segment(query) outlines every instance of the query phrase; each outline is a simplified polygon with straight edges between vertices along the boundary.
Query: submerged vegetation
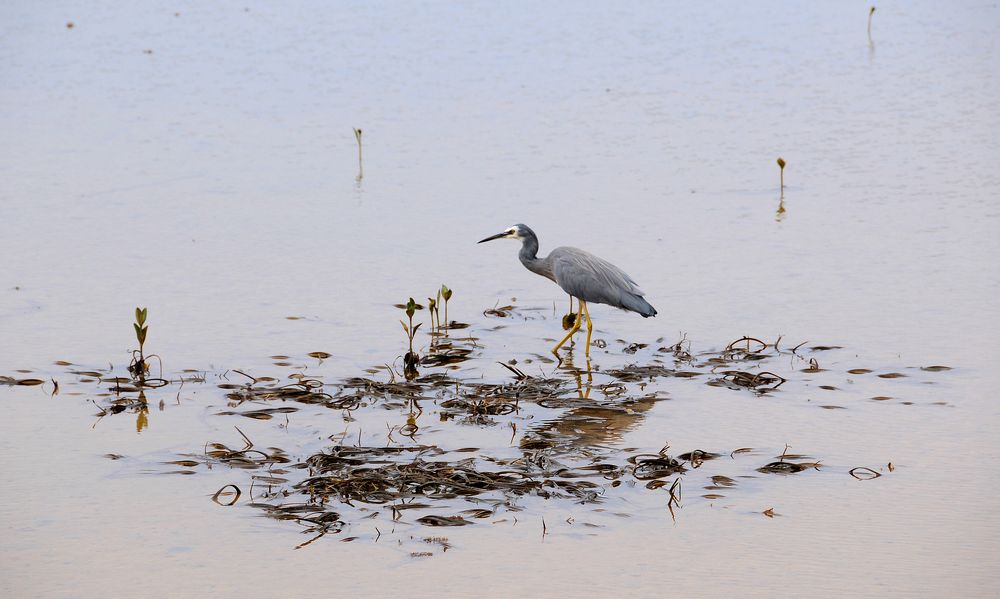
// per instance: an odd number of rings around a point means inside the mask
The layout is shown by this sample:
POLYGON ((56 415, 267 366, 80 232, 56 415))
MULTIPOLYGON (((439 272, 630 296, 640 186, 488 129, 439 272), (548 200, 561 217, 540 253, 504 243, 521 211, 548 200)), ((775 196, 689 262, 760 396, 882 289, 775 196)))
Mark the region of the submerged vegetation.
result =
MULTIPOLYGON (((100 419, 127 411, 136 415, 137 432, 149 427, 149 391, 169 386, 179 406, 185 385, 213 385, 226 408, 214 410, 215 417, 268 422, 287 431, 297 422, 342 423, 344 432, 330 434, 319 448, 312 441, 287 434, 281 447, 259 447, 235 424, 233 439, 192 439, 190 450, 154 465, 154 471, 211 477, 205 495, 221 507, 248 505, 273 518, 298 525, 308 537, 299 547, 351 529, 349 540, 395 535, 403 542, 396 529, 506 525, 547 510, 540 501, 556 502, 575 514, 563 524, 543 523, 543 536, 557 533, 561 526, 598 526, 609 517, 628 517, 629 513, 608 513, 608 505, 656 504, 673 520, 692 505, 735 505, 752 501, 753 495, 740 496, 749 479, 760 478, 757 487, 774 475, 834 475, 868 481, 891 474, 894 465, 826 466, 822 460, 805 455, 748 447, 622 447, 628 432, 639 426, 653 407, 669 401, 689 385, 709 385, 761 401, 775 394, 807 406, 816 392, 825 395, 845 385, 844 378, 871 375, 881 385, 905 384, 908 378, 949 371, 947 366, 928 366, 908 372, 825 368, 824 354, 842 349, 831 345, 784 344, 744 335, 718 350, 697 351, 685 336, 673 343, 595 340, 609 364, 574 366, 572 351, 559 366, 543 353, 497 363, 488 360, 483 338, 504 325, 448 337, 441 329, 461 330, 470 325, 446 320, 446 326, 434 326, 441 300, 428 298, 432 340, 421 358, 414 341, 421 324, 413 319, 423 307, 410 298, 403 305, 408 345, 401 379, 388 364, 332 382, 283 354, 273 367, 287 370, 262 374, 238 370, 217 372, 186 370, 168 379, 148 377, 147 309, 136 309, 134 328, 139 345, 128 368, 130 378, 114 376, 112 370, 82 370, 60 361, 77 380, 68 387, 98 383, 105 390, 94 395, 100 419), (482 447, 456 446, 455 434, 472 427, 485 443, 482 447), (504 444, 489 443, 501 431, 504 444)), ((484 316, 502 319, 543 313, 511 305, 484 311, 484 316)), ((0 384, 39 385, 43 380, 0 377, 0 384)), ((746 513, 774 517, 774 507, 755 506, 746 513)), ((305 354, 322 362, 331 354, 316 351, 305 354)), ((439 297, 447 303, 452 291, 443 285, 439 297)), ((845 405, 813 404, 828 409, 845 405)))

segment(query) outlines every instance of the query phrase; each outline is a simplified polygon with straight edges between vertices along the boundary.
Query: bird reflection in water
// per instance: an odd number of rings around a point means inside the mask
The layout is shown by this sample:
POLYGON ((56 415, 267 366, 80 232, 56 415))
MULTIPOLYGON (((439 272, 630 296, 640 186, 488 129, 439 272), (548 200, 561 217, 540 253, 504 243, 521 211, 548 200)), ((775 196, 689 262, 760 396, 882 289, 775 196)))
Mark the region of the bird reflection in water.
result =
POLYGON ((591 361, 587 357, 585 368, 575 367, 571 353, 564 356, 561 370, 572 374, 576 386, 577 398, 570 400, 575 406, 557 417, 540 423, 531 429, 529 437, 548 439, 558 451, 576 453, 582 448, 599 448, 621 442, 625 434, 642 423, 643 415, 659 400, 653 393, 639 398, 622 398, 616 402, 613 398, 619 388, 616 384, 597 385, 597 399, 591 399, 595 386, 591 361))

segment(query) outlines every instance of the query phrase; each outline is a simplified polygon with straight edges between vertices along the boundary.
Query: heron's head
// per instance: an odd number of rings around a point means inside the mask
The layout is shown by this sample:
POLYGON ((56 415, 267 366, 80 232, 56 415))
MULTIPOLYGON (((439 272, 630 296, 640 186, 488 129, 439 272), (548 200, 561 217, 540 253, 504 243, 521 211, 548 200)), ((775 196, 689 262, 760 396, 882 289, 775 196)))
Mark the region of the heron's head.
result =
POLYGON ((498 239, 504 238, 520 240, 531 234, 531 230, 522 224, 516 224, 497 234, 493 235, 478 242, 481 243, 498 239))

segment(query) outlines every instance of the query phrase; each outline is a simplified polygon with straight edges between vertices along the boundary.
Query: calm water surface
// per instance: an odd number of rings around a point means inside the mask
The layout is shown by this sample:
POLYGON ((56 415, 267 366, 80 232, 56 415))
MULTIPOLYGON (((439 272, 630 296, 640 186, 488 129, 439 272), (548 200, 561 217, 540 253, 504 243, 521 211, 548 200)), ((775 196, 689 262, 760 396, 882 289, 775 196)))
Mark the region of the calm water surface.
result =
MULTIPOLYGON (((0 375, 62 380, 63 394, 46 387, 0 387, 6 479, 0 494, 0 588, 5 596, 239 595, 326 594, 336 591, 456 595, 563 595, 574 592, 706 595, 992 595, 1000 581, 995 343, 1000 336, 1000 124, 996 34, 1000 12, 993 3, 879 3, 868 45, 865 3, 677 5, 633 4, 620 8, 558 4, 295 5, 178 3, 141 6, 9 2, 0 7, 0 210, 0 375), (427 296, 443 282, 455 289, 451 317, 469 324, 480 345, 461 373, 497 383, 511 378, 496 362, 515 359, 529 375, 553 372, 540 358, 560 334, 565 297, 554 285, 523 270, 511 242, 474 243, 518 221, 534 227, 544 252, 558 245, 579 245, 627 268, 660 312, 655 320, 594 306, 595 335, 609 343, 593 355, 599 372, 653 358, 652 349, 687 337, 693 352, 719 350, 742 335, 843 348, 810 354, 825 371, 813 377, 792 356, 776 361, 791 380, 781 391, 762 396, 679 378, 659 379, 644 390, 668 396, 629 418, 573 433, 597 452, 758 448, 756 461, 721 460, 711 473, 742 476, 785 448, 820 459, 823 468, 791 477, 756 475, 719 500, 703 498, 702 474, 686 475, 684 504, 671 519, 663 490, 610 492, 601 507, 527 497, 517 521, 435 530, 407 519, 376 540, 375 519, 309 545, 296 527, 244 506, 222 509, 209 500, 220 485, 246 482, 246 472, 219 467, 193 476, 165 476, 163 463, 213 443, 241 444, 216 383, 228 368, 284 377, 297 366, 332 382, 396 360, 406 348, 393 303, 427 296), (57 360, 123 375, 134 340, 130 322, 136 305, 150 307, 150 347, 174 377, 186 367, 209 372, 206 383, 151 395, 149 426, 139 434, 127 413, 95 421, 101 385, 80 383, 57 360), (482 311, 513 302, 526 311, 508 320, 490 319, 482 311), (882 469, 882 478, 859 482, 845 473, 856 465, 882 469), (353 126, 364 130, 364 176, 360 181, 353 126), (777 156, 786 159, 784 203, 779 203, 777 156), (651 345, 635 356, 622 351, 632 341, 651 345), (289 355, 292 367, 275 367, 273 355, 289 355), (422 538, 448 536, 449 551, 422 538), (321 363, 305 355, 315 350, 333 354, 321 363)), ((336 411, 314 408, 280 419, 236 422, 259 447, 282 447, 297 460, 329 447, 331 435, 385 446, 387 427, 406 423, 405 410, 361 410, 348 422, 336 411)), ((414 442, 480 449, 480 455, 514 456, 511 427, 438 423, 431 407, 414 442)), ((556 414, 528 406, 516 417, 518 438, 556 414)))

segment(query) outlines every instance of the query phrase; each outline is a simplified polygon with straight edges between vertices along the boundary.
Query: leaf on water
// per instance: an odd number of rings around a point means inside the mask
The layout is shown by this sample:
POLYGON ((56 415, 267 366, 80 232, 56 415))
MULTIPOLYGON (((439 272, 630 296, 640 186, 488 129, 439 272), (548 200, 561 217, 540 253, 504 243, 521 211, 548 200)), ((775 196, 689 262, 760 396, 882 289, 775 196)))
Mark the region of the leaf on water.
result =
POLYGON ((953 369, 950 367, 938 365, 933 366, 921 367, 921 370, 931 372, 947 371, 953 369))
POLYGON ((886 396, 876 396, 871 398, 872 400, 879 401, 884 401, 893 399, 892 397, 886 396))
POLYGON ((879 378, 889 379, 902 378, 908 376, 901 373, 892 372, 878 375, 879 378))
POLYGON ((470 516, 474 518, 478 518, 480 519, 490 517, 492 516, 494 512, 486 509, 477 508, 475 509, 471 509, 463 510, 462 513, 470 516))
POLYGON ((429 515, 417 519, 416 521, 427 526, 461 526, 469 524, 469 522, 460 516, 445 516, 429 515))
POLYGON ((266 484, 282 484, 288 482, 288 479, 280 477, 272 476, 266 476, 256 475, 251 478, 257 481, 266 484))
POLYGON ((319 359, 325 359, 331 357, 331 354, 321 351, 315 351, 317 352, 312 352, 308 354, 308 356, 319 359))
POLYGON ((759 472, 766 473, 788 474, 797 473, 810 468, 814 468, 818 469, 820 463, 816 462, 808 462, 798 463, 779 461, 767 464, 757 469, 759 472))
POLYGON ((873 372, 869 369, 863 368, 857 368, 846 371, 850 374, 867 374, 873 372))
POLYGON ((44 382, 43 380, 34 378, 29 378, 25 379, 21 379, 17 381, 17 385, 28 386, 34 386, 43 384, 44 382))

